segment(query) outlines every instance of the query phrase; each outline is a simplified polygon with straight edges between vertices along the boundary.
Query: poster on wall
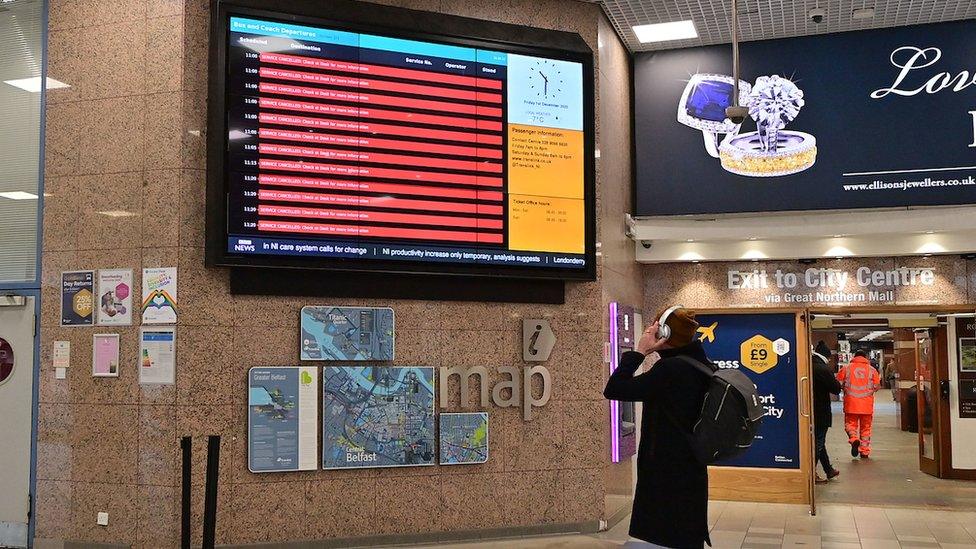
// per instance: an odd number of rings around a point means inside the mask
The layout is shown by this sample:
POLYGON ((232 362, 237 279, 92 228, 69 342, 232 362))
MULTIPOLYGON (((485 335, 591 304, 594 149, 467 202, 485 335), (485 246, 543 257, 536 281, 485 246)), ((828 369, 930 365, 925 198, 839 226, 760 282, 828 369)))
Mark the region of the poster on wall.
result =
POLYGON ((957 369, 956 374, 958 381, 958 414, 961 419, 976 419, 976 318, 970 317, 956 317, 955 322, 955 331, 958 344, 957 353, 957 369))
POLYGON ((670 215, 970 204, 976 202, 976 90, 969 72, 976 54, 976 21, 954 22, 742 43, 739 103, 749 108, 749 116, 739 125, 725 118, 725 108, 734 102, 730 51, 728 45, 642 53, 634 56, 634 112, 636 175, 636 215, 670 215))
POLYGON ((132 324, 132 289, 133 271, 129 269, 115 269, 111 270, 99 270, 98 275, 98 324, 104 326, 127 326, 132 324))
POLYGON ((430 367, 327 367, 323 370, 322 469, 422 466, 435 465, 437 456, 434 411, 434 368, 430 367))
POLYGON ((75 271, 71 272, 62 272, 61 277, 61 326, 90 326, 94 324, 94 271, 75 271))
POLYGON ((959 369, 963 372, 976 372, 976 338, 959 338, 959 344, 960 348, 959 355, 959 369))
POLYGON ((704 314, 696 317, 700 324, 699 337, 709 358, 720 368, 732 368, 741 370, 755 383, 765 412, 762 424, 750 449, 740 456, 716 465, 792 469, 800 469, 799 420, 797 379, 796 322, 794 314, 704 314))
POLYGON ((489 451, 488 424, 488 412, 475 412, 473 413, 443 413, 439 415, 439 464, 446 465, 478 464, 487 462, 489 451))
POLYGON ((139 384, 175 384, 176 352, 176 340, 175 327, 144 327, 140 329, 139 372, 139 384))
POLYGON ((301 309, 301 360, 308 361, 392 361, 395 356, 395 315, 392 308, 351 307, 329 306, 306 306, 301 309))
POLYGON ((318 466, 318 398, 319 391, 317 367, 252 367, 248 374, 248 469, 254 473, 282 471, 316 470, 318 466))
POLYGON ((12 347, 8 341, 0 337, 0 384, 2 384, 10 378, 13 372, 14 366, 14 352, 12 347))
POLYGON ((142 282, 142 324, 175 324, 177 320, 177 268, 151 268, 143 269, 142 282))
POLYGON ((70 367, 70 341, 61 340, 53 342, 52 364, 54 368, 66 368, 70 367))
POLYGON ((961 379, 959 383, 960 398, 959 413, 960 418, 967 419, 976 419, 976 379, 971 378, 961 379))
POLYGON ((118 334, 94 334, 93 339, 92 366, 92 377, 119 377, 120 355, 120 338, 118 334))

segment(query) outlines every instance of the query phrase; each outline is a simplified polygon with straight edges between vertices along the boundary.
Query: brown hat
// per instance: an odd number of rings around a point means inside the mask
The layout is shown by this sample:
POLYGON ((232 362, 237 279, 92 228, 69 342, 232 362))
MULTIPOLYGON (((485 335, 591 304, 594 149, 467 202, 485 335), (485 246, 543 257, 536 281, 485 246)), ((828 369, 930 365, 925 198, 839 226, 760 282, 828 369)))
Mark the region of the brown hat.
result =
MULTIPOLYGON (((668 340, 669 344, 674 347, 681 347, 690 344, 694 340, 699 324, 695 319, 695 312, 691 310, 680 307, 673 310, 667 317, 666 322, 670 329, 671 334, 668 340)), ((660 311, 657 317, 659 320, 667 311, 667 309, 660 311)))

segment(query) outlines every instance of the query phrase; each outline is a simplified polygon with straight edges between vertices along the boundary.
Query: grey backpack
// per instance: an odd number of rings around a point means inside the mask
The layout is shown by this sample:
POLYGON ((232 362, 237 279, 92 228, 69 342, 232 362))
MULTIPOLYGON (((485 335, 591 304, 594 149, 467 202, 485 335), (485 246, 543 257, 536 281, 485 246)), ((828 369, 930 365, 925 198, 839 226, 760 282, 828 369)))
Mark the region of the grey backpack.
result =
POLYGON ((687 356, 678 356, 684 361, 709 377, 709 383, 705 393, 700 414, 690 432, 667 411, 673 422, 684 432, 697 459, 703 466, 737 456, 749 449, 761 424, 764 413, 755 384, 743 373, 737 369, 718 369, 712 365, 707 365, 687 356))

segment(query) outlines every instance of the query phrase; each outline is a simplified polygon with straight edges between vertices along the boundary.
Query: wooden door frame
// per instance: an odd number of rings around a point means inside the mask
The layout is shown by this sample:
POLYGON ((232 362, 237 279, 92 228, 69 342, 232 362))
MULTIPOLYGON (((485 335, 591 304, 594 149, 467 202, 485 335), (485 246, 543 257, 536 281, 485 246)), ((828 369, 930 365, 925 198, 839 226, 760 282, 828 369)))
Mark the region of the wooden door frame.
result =
MULTIPOLYGON (((940 457, 940 474, 938 478, 964 480, 976 480, 976 470, 970 469, 956 469, 952 467, 951 406, 950 401, 942 401, 940 392, 939 434, 942 437, 940 447, 943 451, 940 457)), ((941 341, 938 346, 939 354, 936 361, 936 373, 939 383, 943 380, 950 380, 950 353, 958 353, 958 340, 950 341, 948 337, 948 327, 939 327, 941 341)), ((949 317, 951 322, 955 321, 955 317, 949 317)), ((966 312, 971 314, 971 310, 966 312)))
POLYGON ((796 336, 798 425, 800 468, 792 469, 716 466, 709 466, 709 499, 772 503, 783 503, 811 505, 813 496, 813 478, 815 465, 812 423, 811 355, 807 327, 808 310, 801 308, 691 308, 698 314, 704 315, 719 314, 791 314, 795 316, 796 336))
MULTIPOLYGON (((950 424, 951 420, 951 407, 949 402, 941 398, 941 382, 949 380, 949 353, 953 349, 949 346, 948 335, 948 330, 944 325, 929 329, 932 352, 931 377, 933 401, 933 419, 932 432, 935 457, 931 465, 927 464, 920 455, 920 469, 924 472, 938 478, 950 478, 967 477, 969 473, 973 474, 971 478, 976 478, 976 471, 958 471, 953 469, 951 464, 952 444, 950 424)), ((920 422, 920 438, 922 429, 920 422)), ((916 357, 918 352, 916 348, 916 357)))
POLYGON ((949 381, 949 358, 948 353, 950 349, 948 338, 948 329, 944 326, 939 326, 934 330, 933 343, 935 344, 933 369, 936 399, 938 403, 934 428, 934 432, 937 436, 937 461, 939 465, 939 478, 947 478, 951 469, 951 457, 952 453, 950 424, 951 418, 951 408, 949 399, 942 400, 941 389, 942 380, 949 381))

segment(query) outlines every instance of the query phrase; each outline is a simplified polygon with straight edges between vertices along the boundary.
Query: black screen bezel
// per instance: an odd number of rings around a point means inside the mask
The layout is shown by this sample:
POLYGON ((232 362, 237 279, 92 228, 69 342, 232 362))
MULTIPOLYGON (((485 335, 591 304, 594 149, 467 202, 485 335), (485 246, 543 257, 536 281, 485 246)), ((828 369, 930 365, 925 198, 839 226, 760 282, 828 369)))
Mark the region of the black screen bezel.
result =
POLYGON ((207 151, 206 261, 208 266, 307 269, 334 271, 394 273, 422 273, 438 275, 566 280, 596 280, 595 106, 593 54, 578 35, 555 31, 550 31, 372 4, 345 3, 368 16, 378 13, 385 22, 402 19, 416 23, 418 19, 430 21, 422 27, 438 29, 450 26, 464 28, 470 36, 460 36, 444 32, 418 32, 387 24, 379 25, 363 20, 339 20, 322 16, 322 9, 296 0, 236 0, 213 2, 211 12, 207 151), (227 45, 230 16, 253 17, 410 39, 492 49, 503 52, 538 56, 581 63, 583 72, 584 208, 585 268, 523 267, 502 265, 486 266, 451 263, 431 263, 408 261, 366 260, 234 254, 228 251, 227 203, 229 171, 225 168, 227 161, 227 45), (559 44, 560 48, 525 44, 527 38, 536 43, 559 44))

